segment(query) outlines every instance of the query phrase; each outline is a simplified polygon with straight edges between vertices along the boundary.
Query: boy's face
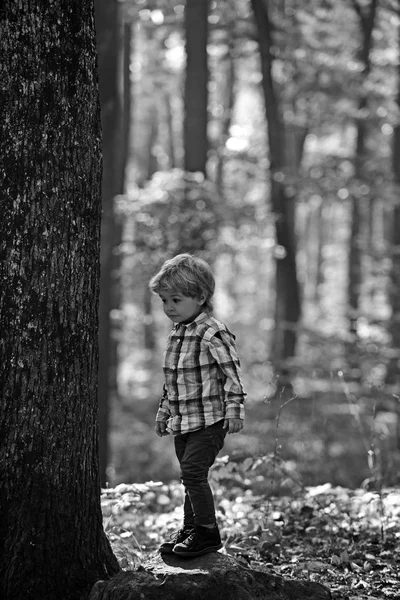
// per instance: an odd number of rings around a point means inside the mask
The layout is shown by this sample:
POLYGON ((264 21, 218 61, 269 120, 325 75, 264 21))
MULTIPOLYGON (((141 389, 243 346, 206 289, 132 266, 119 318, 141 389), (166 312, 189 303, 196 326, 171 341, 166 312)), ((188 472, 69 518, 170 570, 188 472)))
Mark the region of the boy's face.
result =
POLYGON ((194 298, 186 296, 178 292, 169 292, 164 291, 159 294, 162 301, 165 314, 175 323, 179 323, 194 320, 202 310, 205 298, 194 298))

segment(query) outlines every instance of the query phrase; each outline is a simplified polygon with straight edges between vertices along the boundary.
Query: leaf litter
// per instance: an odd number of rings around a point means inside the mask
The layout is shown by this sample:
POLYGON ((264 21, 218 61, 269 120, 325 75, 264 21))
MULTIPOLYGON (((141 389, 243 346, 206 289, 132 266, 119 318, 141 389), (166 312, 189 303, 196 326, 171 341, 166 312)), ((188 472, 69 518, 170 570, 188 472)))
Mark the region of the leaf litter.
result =
MULTIPOLYGON (((334 599, 347 600, 400 599, 400 490, 392 487, 375 492, 361 488, 353 490, 328 484, 300 489, 289 496, 274 496, 267 490, 255 493, 248 472, 254 464, 248 461, 242 470, 235 469, 226 456, 217 460, 209 477, 214 491, 217 516, 224 545, 221 552, 233 556, 245 566, 278 574, 286 578, 304 579, 321 583, 329 587, 334 599)), ((182 487, 179 482, 164 483, 151 482, 136 484, 124 484, 102 490, 101 498, 105 529, 122 570, 135 570, 146 559, 156 552, 159 544, 182 525, 182 487)))

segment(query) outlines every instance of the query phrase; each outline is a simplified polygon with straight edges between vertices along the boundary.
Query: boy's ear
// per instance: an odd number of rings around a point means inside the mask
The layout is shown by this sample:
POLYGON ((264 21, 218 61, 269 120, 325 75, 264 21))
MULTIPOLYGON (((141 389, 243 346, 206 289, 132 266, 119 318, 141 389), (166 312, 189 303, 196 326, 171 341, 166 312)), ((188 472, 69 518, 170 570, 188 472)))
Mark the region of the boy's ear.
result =
POLYGON ((197 300, 197 301, 200 306, 204 304, 206 301, 206 295, 202 294, 197 300))

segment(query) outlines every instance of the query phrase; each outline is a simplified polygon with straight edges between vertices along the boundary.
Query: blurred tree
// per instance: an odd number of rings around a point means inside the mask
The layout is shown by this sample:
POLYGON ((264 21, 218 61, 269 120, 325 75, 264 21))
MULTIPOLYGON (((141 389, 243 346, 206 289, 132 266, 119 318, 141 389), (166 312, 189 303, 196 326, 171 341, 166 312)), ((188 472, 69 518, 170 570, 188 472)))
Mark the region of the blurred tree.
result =
MULTIPOLYGON (((152 177, 158 168, 158 161, 156 149, 156 144, 159 134, 159 111, 161 98, 156 95, 156 85, 157 75, 155 75, 154 80, 148 82, 152 92, 146 115, 147 121, 147 137, 145 141, 145 145, 147 157, 146 164, 147 168, 144 172, 145 178, 143 183, 150 181, 152 177)), ((150 351, 155 350, 155 340, 152 311, 151 292, 147 285, 145 285, 143 296, 143 319, 144 349, 150 351)), ((160 43, 156 36, 153 35, 154 31, 154 27, 145 29, 148 35, 148 44, 150 37, 152 50, 148 59, 150 63, 149 70, 155 74, 158 66, 160 51, 159 47, 160 43)))
MULTIPOLYGON (((153 189, 153 197, 148 205, 153 225, 159 220, 160 230, 155 230, 152 235, 141 238, 137 229, 137 248, 143 240, 148 249, 152 244, 151 240, 157 239, 157 247, 165 258, 181 252, 200 250, 205 250, 206 238, 201 230, 209 218, 209 195, 200 174, 205 178, 208 152, 208 137, 207 133, 208 115, 208 80, 209 76, 207 52, 209 0, 188 0, 185 6, 184 19, 186 61, 184 95, 184 171, 176 171, 171 177, 161 173, 147 188, 145 194, 146 202, 153 189), (172 249, 171 245, 163 240, 164 236, 170 239, 172 230, 176 234, 172 249), (166 191, 170 192, 174 181, 176 185, 172 199, 166 191), (180 204, 178 214, 174 213, 178 202, 180 204), (155 189, 161 182, 165 182, 163 186, 155 189), (177 172, 181 178, 179 182, 176 177, 177 172), (153 235, 161 233, 158 238, 153 235)), ((152 307, 150 293, 146 285, 144 293, 144 341, 146 349, 151 349, 155 346, 153 330, 152 307)), ((152 159, 153 151, 158 134, 158 112, 152 115, 149 131, 149 154, 147 180, 151 180, 154 174, 156 165, 152 159)), ((153 59, 155 71, 159 62, 160 48, 159 45, 153 59)), ((151 262, 154 264, 156 253, 151 262)))
POLYGON ((121 191, 125 191, 127 179, 127 170, 130 158, 130 145, 132 114, 131 69, 132 37, 133 25, 126 10, 121 9, 119 13, 120 38, 122 42, 119 46, 120 51, 119 64, 118 88, 120 97, 122 99, 121 136, 121 154, 119 179, 121 191))
POLYGON ((206 175, 206 168, 208 149, 207 125, 208 121, 208 80, 209 76, 207 52, 208 30, 208 19, 210 0, 187 0, 185 10, 185 39, 186 65, 184 105, 185 109, 184 122, 184 169, 189 172, 200 172, 206 175))
MULTIPOLYGON (((186 60, 184 99, 184 170, 175 170, 168 172, 154 172, 155 167, 149 160, 146 176, 147 181, 137 199, 134 210, 138 215, 135 234, 135 244, 140 256, 149 251, 152 269, 168 257, 181 252, 200 251, 205 248, 214 221, 210 212, 215 200, 212 196, 212 184, 206 180, 206 170, 208 147, 207 125, 208 121, 208 64, 207 53, 209 1, 189 0, 185 6, 184 19, 186 60)), ((158 131, 158 113, 154 112, 151 119, 152 124, 150 128, 151 140, 148 145, 148 154, 152 154, 158 131)), ((157 42, 157 59, 153 57, 150 72, 154 72, 162 61, 159 57, 161 44, 157 42)), ((150 34, 151 41, 156 36, 150 34)))
POLYGON ((300 315, 300 296, 296 265, 296 247, 294 227, 294 214, 295 198, 292 191, 285 185, 285 130, 282 116, 280 112, 279 101, 272 75, 274 57, 273 52, 274 43, 268 9, 268 2, 264 0, 251 0, 258 33, 258 42, 261 62, 262 82, 268 131, 270 186, 270 198, 275 220, 276 236, 276 290, 275 313, 275 336, 273 348, 273 360, 278 364, 286 359, 294 356, 296 344, 296 328, 300 315))
POLYGON ((131 159, 129 182, 135 186, 142 187, 152 173, 182 165, 181 156, 182 143, 175 129, 176 123, 174 116, 176 103, 180 107, 182 99, 180 59, 180 55, 175 52, 176 48, 180 49, 182 34, 182 16, 178 17, 173 10, 163 6, 163 9, 145 10, 145 6, 139 6, 129 12, 135 31, 131 68, 133 80, 134 108, 132 116, 135 136, 131 141, 131 159))
MULTIPOLYGON (((378 0, 371 0, 366 4, 357 0, 350 0, 358 16, 361 35, 361 43, 359 53, 359 59, 362 65, 361 76, 360 94, 358 104, 356 125, 357 129, 354 161, 355 169, 355 176, 359 184, 365 179, 366 147, 366 139, 368 132, 368 122, 369 118, 368 103, 369 92, 368 87, 368 80, 371 70, 371 56, 373 36, 373 32, 377 10, 378 0)), ((351 196, 351 206, 348 271, 349 330, 353 336, 357 336, 357 326, 359 315, 359 308, 362 279, 362 268, 361 261, 362 257, 361 226, 362 217, 358 187, 351 196)))
POLYGON ((170 172, 157 172, 139 193, 137 199, 132 203, 136 218, 135 235, 135 245, 136 257, 144 269, 148 269, 150 273, 166 259, 181 252, 203 252, 207 256, 208 260, 212 260, 212 245, 215 240, 219 222, 214 208, 215 196, 213 184, 207 180, 203 180, 202 175, 197 173, 192 174, 176 169, 170 172))
POLYGON ((116 0, 95 0, 95 8, 101 108, 103 164, 102 191, 103 210, 101 244, 101 273, 99 319, 99 336, 100 350, 99 373, 99 414, 101 482, 104 487, 107 481, 109 412, 110 398, 117 393, 116 377, 117 363, 117 336, 112 323, 112 309, 119 309, 118 274, 119 256, 117 250, 121 240, 122 232, 114 211, 114 196, 124 193, 125 169, 128 158, 128 143, 130 131, 130 84, 129 77, 131 28, 123 18, 123 5, 116 0))
POLYGON ((220 119, 220 130, 216 152, 215 183, 220 198, 224 198, 224 183, 223 179, 226 150, 226 142, 229 138, 235 100, 235 85, 237 80, 236 65, 237 56, 236 52, 235 20, 232 14, 228 13, 227 17, 226 32, 227 37, 226 44, 225 67, 225 76, 222 82, 222 113, 220 119))
POLYGON ((2 191, 0 286, 0 387, 2 391, 0 410, 0 593, 2 600, 85 598, 94 582, 117 572, 119 568, 102 527, 98 453, 97 397, 99 268, 101 201, 101 137, 93 2, 55 0, 47 5, 39 1, 7 0, 2 5, 0 24, 2 106, 0 140, 0 172, 2 191))
MULTIPOLYGON (((391 344, 391 348, 390 357, 387 374, 387 382, 398 387, 400 380, 400 362, 399 358, 400 346, 400 204, 398 199, 398 195, 400 187, 400 125, 398 124, 394 127, 393 138, 392 165, 395 189, 395 201, 391 216, 391 248, 390 248, 391 260, 389 296, 391 310, 390 328, 391 344)), ((400 111, 400 28, 398 25, 398 54, 397 89, 397 104, 400 111)), ((398 430, 397 434, 398 446, 400 449, 400 412, 398 408, 398 430)), ((400 12, 400 0, 397 0, 398 9, 400 12)))
POLYGON ((172 102, 171 93, 166 89, 163 94, 163 106, 165 118, 166 125, 167 139, 167 147, 168 167, 172 169, 177 168, 176 153, 176 148, 174 131, 173 112, 173 106, 172 102))
MULTIPOLYGON (((148 143, 147 147, 148 153, 147 167, 148 166, 146 181, 150 181, 157 168, 156 157, 153 151, 158 135, 158 113, 156 105, 151 105, 148 114, 150 121, 148 131, 148 143)), ((152 311, 151 292, 147 285, 145 286, 143 300, 143 311, 144 315, 143 322, 144 344, 144 349, 152 351, 155 347, 155 339, 154 332, 152 311)))

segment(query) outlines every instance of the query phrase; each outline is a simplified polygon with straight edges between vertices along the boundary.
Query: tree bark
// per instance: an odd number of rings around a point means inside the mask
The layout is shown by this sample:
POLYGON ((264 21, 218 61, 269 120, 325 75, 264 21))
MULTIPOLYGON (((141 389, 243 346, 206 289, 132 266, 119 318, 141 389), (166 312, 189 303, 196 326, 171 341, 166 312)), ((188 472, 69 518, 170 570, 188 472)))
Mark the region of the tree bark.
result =
POLYGON ((95 581, 118 572, 119 568, 103 530, 100 503, 97 408, 98 324, 101 152, 100 116, 93 11, 93 2, 53 0, 50 4, 38 1, 6 0, 0 23, 2 106, 0 137, 1 218, 0 223, 0 384, 2 392, 0 412, 0 597, 4 600, 77 600, 85 597, 95 581))
POLYGON ((295 355, 296 345, 296 326, 300 317, 300 296, 296 264, 296 245, 294 229, 294 219, 295 197, 289 196, 285 186, 285 130, 279 108, 277 95, 272 77, 272 70, 273 58, 271 50, 273 43, 267 4, 264 0, 251 0, 258 33, 258 40, 261 62, 262 82, 268 131, 268 136, 270 167, 270 193, 272 208, 275 217, 276 239, 278 250, 276 257, 276 294, 275 317, 275 338, 273 348, 273 360, 277 363, 295 355))
POLYGON ((185 99, 184 106, 185 111, 184 124, 184 146, 185 150, 184 169, 190 172, 202 172, 205 176, 208 148, 207 126, 208 120, 208 77, 209 79, 207 52, 208 28, 208 17, 210 0, 187 0, 185 9, 186 57, 185 99))

